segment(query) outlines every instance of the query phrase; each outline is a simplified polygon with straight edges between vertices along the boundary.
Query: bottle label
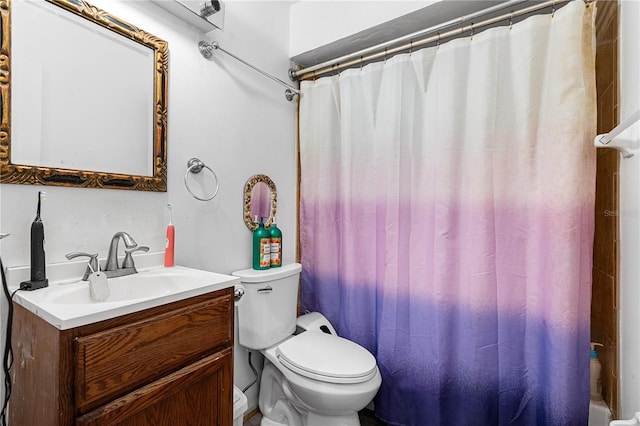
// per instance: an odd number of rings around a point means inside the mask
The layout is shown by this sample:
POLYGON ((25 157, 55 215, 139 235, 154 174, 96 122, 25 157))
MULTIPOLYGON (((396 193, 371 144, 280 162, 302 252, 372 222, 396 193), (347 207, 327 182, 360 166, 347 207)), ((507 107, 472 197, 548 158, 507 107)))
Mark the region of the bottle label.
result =
POLYGON ((281 238, 271 238, 270 255, 270 266, 281 266, 281 238))
POLYGON ((260 238, 260 254, 259 258, 260 262, 260 267, 266 268, 270 266, 270 238, 260 238))

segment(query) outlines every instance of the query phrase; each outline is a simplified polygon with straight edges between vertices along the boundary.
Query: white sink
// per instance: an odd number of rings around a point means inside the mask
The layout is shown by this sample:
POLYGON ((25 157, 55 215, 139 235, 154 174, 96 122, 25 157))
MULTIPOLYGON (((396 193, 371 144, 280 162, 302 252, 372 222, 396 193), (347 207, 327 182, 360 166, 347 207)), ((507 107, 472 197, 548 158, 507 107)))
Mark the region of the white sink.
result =
POLYGON ((71 289, 62 289, 54 294, 50 301, 51 303, 64 304, 110 303, 152 297, 169 294, 175 291, 175 287, 162 283, 155 284, 151 281, 147 279, 133 281, 131 280, 115 281, 110 280, 109 284, 110 296, 107 300, 99 302, 92 300, 88 286, 75 286, 71 289))
POLYGON ((66 329, 88 324, 146 309, 233 286, 239 283, 239 278, 227 275, 177 266, 172 268, 156 267, 138 271, 139 273, 122 277, 108 279, 110 297, 102 302, 96 302, 91 297, 88 282, 78 279, 71 281, 67 280, 49 281, 49 287, 33 291, 18 291, 14 297, 15 301, 59 329, 66 329))
POLYGON ((75 285, 65 284, 48 296, 48 302, 56 304, 85 304, 108 303, 127 301, 132 301, 136 299, 143 299, 156 298, 183 291, 187 287, 195 285, 206 285, 211 279, 210 275, 204 271, 193 270, 185 268, 178 267, 174 268, 160 268, 139 272, 141 273, 115 278, 108 279, 110 296, 107 300, 100 302, 94 301, 91 297, 88 282, 76 282, 75 285))

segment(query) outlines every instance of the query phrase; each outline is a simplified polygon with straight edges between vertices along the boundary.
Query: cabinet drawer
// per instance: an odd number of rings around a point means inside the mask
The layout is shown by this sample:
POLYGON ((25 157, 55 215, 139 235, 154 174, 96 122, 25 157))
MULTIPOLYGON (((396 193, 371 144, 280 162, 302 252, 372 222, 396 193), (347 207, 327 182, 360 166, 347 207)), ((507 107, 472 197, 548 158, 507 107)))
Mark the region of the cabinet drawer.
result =
POLYGON ((79 414, 124 394, 213 353, 233 343, 233 304, 230 291, 218 297, 199 303, 154 316, 123 326, 77 338, 75 342, 76 384, 76 402, 79 414))
POLYGON ((140 388, 81 416, 76 421, 76 426, 117 426, 121 425, 158 426, 193 425, 204 426, 214 426, 231 425, 233 413, 232 390, 232 374, 233 366, 232 349, 228 348, 220 352, 205 358, 156 381, 140 388))

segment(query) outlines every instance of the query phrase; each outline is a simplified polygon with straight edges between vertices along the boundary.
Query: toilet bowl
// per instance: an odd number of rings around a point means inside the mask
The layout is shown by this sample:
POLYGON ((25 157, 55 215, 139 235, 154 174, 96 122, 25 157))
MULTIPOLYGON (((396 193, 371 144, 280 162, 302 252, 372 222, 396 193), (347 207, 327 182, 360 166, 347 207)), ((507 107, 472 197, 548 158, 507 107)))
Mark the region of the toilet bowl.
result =
POLYGON ((372 400, 381 385, 381 377, 374 357, 365 348, 338 336, 329 321, 319 313, 312 313, 296 318, 298 284, 301 265, 292 263, 276 270, 259 271, 251 270, 237 271, 232 274, 239 277, 244 291, 243 300, 238 305, 239 342, 243 346, 261 351, 265 357, 265 365, 262 372, 259 396, 259 406, 263 415, 262 426, 274 426, 278 425, 303 426, 359 425, 358 412, 372 400))
POLYGON ((278 381, 289 389, 292 403, 299 408, 330 416, 353 414, 365 407, 374 397, 381 384, 381 377, 372 355, 359 345, 339 337, 311 331, 287 339, 281 343, 262 351, 269 363, 279 370, 278 381), (327 359, 318 362, 325 354, 327 359), (372 360, 366 359, 367 354, 372 360))

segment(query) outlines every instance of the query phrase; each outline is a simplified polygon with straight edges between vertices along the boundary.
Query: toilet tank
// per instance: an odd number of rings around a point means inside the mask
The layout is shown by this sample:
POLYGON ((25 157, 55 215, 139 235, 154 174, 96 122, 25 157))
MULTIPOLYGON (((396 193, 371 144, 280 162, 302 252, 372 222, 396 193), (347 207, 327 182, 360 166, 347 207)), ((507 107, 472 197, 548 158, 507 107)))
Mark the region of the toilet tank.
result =
POLYGON ((234 272, 231 274, 240 278, 240 284, 244 289, 244 294, 237 304, 238 314, 238 333, 240 345, 250 349, 263 349, 274 345, 293 333, 296 328, 296 320, 299 280, 301 265, 297 263, 293 263, 277 268, 265 270, 258 270, 248 269, 234 272))

